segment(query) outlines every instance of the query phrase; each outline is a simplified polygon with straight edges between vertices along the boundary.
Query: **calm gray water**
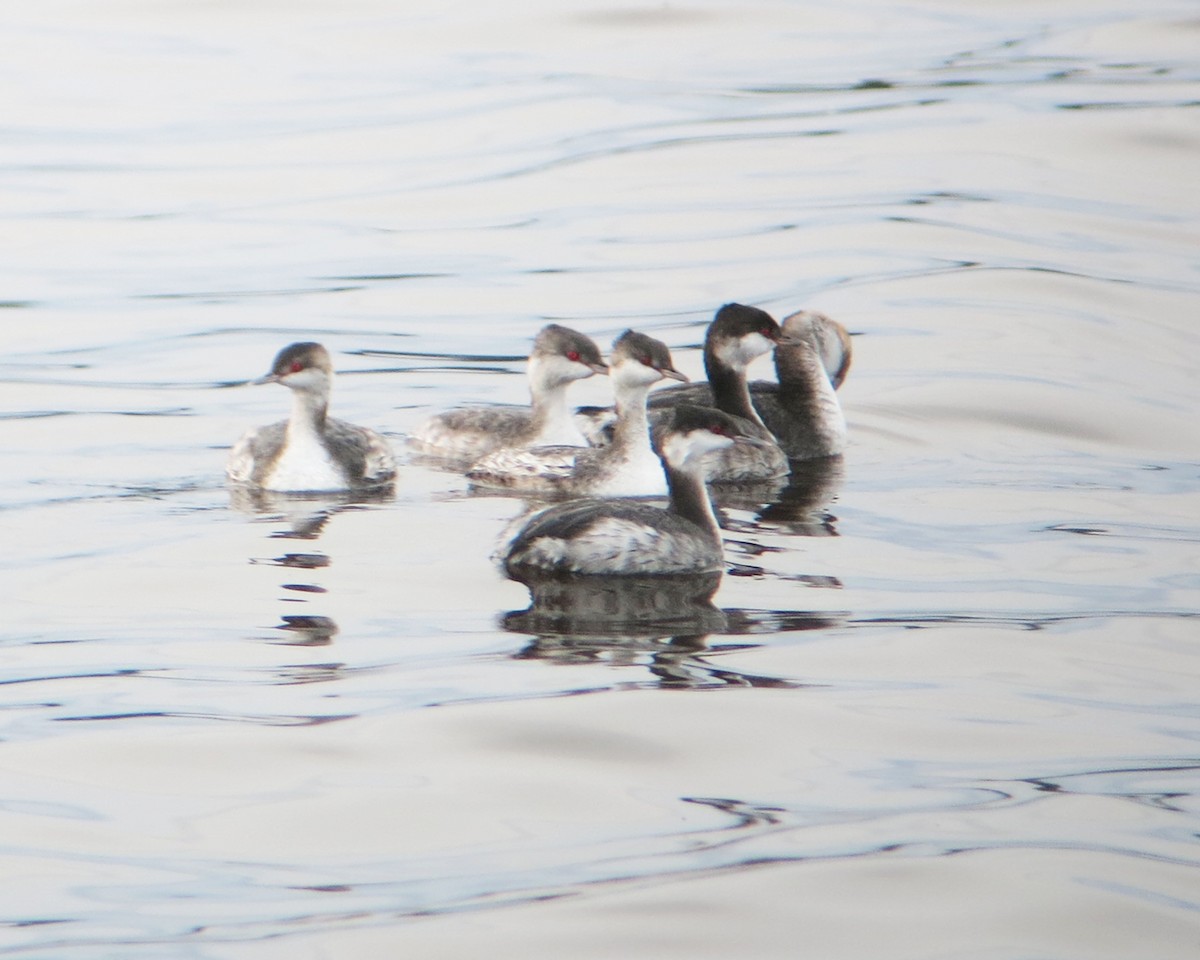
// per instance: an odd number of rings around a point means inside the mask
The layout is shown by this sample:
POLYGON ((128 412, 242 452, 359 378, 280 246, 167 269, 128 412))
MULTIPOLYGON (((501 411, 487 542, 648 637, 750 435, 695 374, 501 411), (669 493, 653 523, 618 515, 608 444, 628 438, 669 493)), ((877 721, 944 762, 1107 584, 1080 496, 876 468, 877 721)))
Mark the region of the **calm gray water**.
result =
MULTIPOLYGON (((0 125, 4 348, 0 356, 3 740, 0 744, 0 955, 67 960, 424 957, 1190 958, 1200 955, 1200 662, 1200 358, 1199 12, 1193 2, 743 2, 487 4, 55 1, 5 5, 0 125), (856 365, 841 393, 852 435, 842 471, 724 503, 729 568, 710 606, 632 591, 533 601, 487 559, 519 500, 472 495, 460 476, 408 461, 394 501, 234 503, 222 484, 223 457, 243 429, 284 415, 284 390, 244 387, 288 341, 321 339, 339 366, 334 413, 402 438, 425 415, 463 401, 521 402, 530 336, 551 319, 609 341, 629 325, 662 337, 693 376, 707 319, 730 299, 772 310, 823 309, 855 332, 856 365)), ((578 401, 604 402, 605 383, 586 382, 578 401)))

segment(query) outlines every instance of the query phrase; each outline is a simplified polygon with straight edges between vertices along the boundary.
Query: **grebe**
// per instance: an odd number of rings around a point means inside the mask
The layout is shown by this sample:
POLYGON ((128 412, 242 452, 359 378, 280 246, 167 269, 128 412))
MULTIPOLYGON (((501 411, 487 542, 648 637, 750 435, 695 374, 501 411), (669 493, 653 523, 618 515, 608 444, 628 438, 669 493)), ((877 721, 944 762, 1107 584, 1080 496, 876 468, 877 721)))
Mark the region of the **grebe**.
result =
MULTIPOLYGON (((720 310, 706 334, 704 358, 709 381, 660 391, 649 401, 652 408, 683 402, 711 404, 731 414, 747 417, 769 431, 788 460, 812 459, 841 454, 845 441, 845 420, 834 390, 845 380, 852 358, 851 340, 844 326, 815 311, 799 311, 788 316, 780 328, 768 314, 755 308, 730 303, 720 310), (779 382, 746 381, 748 363, 772 348, 762 343, 775 325, 774 337, 775 365, 779 382)), ((753 454, 735 448, 725 455, 729 463, 715 468, 710 482, 726 479, 726 472, 736 474, 738 464, 749 460, 754 469, 753 454)))
POLYGON ((791 460, 804 460, 839 455, 845 449, 846 423, 835 389, 844 380, 851 361, 850 339, 844 327, 822 314, 811 311, 799 311, 786 317, 781 327, 785 336, 776 349, 774 358, 778 383, 757 381, 749 385, 751 399, 762 421, 791 460))
POLYGON ((450 410, 431 417, 409 437, 409 442, 427 454, 465 461, 473 461, 495 449, 550 444, 586 446, 588 442, 580 431, 566 402, 566 389, 575 381, 608 372, 596 343, 587 336, 557 324, 549 324, 537 334, 529 357, 527 373, 531 396, 531 407, 473 407, 450 410))
POLYGON ((636 500, 606 499, 580 499, 552 505, 532 515, 502 546, 497 556, 511 578, 525 581, 549 575, 659 575, 706 574, 722 570, 724 563, 720 533, 704 483, 709 455, 736 443, 758 444, 763 441, 743 434, 738 420, 716 410, 684 404, 675 408, 657 440, 671 496, 666 509, 636 500))
POLYGON ((708 382, 668 388, 656 394, 649 400, 651 423, 657 425, 662 417, 661 411, 682 402, 713 406, 728 414, 748 421, 742 430, 767 442, 761 445, 742 445, 730 447, 713 461, 708 480, 713 483, 743 483, 774 479, 788 475, 789 467, 787 454, 777 444, 752 404, 747 384, 747 369, 754 360, 776 348, 783 336, 780 326, 769 314, 757 308, 731 303, 720 308, 707 329, 703 356, 708 382))
POLYGON ((611 443, 603 447, 538 446, 525 449, 497 450, 482 458, 467 471, 467 477, 477 484, 559 495, 626 496, 650 496, 667 494, 667 485, 660 460, 651 447, 645 401, 651 386, 667 378, 686 381, 686 377, 674 368, 669 349, 661 341, 628 329, 615 340, 609 361, 617 416, 611 443))
POLYGON ((750 401, 746 377, 747 368, 756 359, 774 349, 783 335, 779 325, 765 310, 730 302, 720 308, 707 328, 703 349, 703 359, 708 381, 674 387, 658 392, 649 404, 652 409, 683 403, 714 406, 726 413, 757 422, 757 414, 750 401))
POLYGON ((394 483, 396 468, 389 442, 376 432, 326 415, 334 373, 328 351, 320 343, 305 342, 288 345, 276 355, 270 373, 252 383, 280 383, 292 391, 291 419, 248 431, 233 447, 225 470, 229 481, 275 492, 325 492, 384 488, 394 483))
POLYGON ((834 389, 839 389, 848 374, 852 360, 852 347, 850 335, 842 324, 817 311, 800 310, 786 317, 781 325, 788 337, 803 337, 811 342, 834 389))

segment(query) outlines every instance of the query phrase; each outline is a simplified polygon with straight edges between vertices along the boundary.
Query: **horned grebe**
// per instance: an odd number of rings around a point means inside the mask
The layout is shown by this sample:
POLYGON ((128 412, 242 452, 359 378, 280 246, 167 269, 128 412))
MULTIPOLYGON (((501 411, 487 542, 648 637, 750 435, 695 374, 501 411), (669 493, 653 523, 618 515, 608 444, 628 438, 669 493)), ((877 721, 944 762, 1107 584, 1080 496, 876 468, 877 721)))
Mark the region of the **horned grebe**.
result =
POLYGON ((757 381, 749 385, 751 399, 763 422, 789 457, 795 460, 815 459, 843 453, 846 435, 846 423, 835 389, 844 379, 851 363, 850 339, 844 327, 822 314, 811 311, 799 311, 786 317, 782 326, 784 338, 776 348, 774 360, 779 383, 757 381))
POLYGON ((670 505, 665 509, 635 500, 607 499, 580 499, 552 505, 532 515, 502 546, 497 556, 512 579, 525 580, 553 574, 602 575, 704 574, 724 569, 720 533, 705 486, 708 455, 736 443, 761 444, 760 439, 742 435, 738 420, 711 408, 700 408, 684 404, 672 411, 670 421, 657 438, 670 493, 670 505))
POLYGON ((248 431, 233 447, 225 470, 229 481, 276 492, 328 492, 389 487, 396 476, 395 462, 388 441, 376 432, 326 415, 333 378, 332 366, 328 352, 320 343, 304 342, 289 345, 276 355, 270 373, 252 383, 280 383, 292 391, 291 419, 248 431))
POLYGON ((527 408, 510 406, 460 408, 437 414, 420 426, 409 438, 409 442, 428 454, 465 461, 473 461, 495 449, 546 444, 586 446, 587 442, 576 424, 566 401, 566 389, 575 381, 608 372, 596 343, 587 336, 557 324, 549 324, 537 334, 529 358, 527 371, 532 405, 527 408))
POLYGON ((646 398, 651 386, 667 378, 686 381, 686 377, 674 368, 667 345, 642 333, 627 330, 614 341, 610 360, 617 418, 611 443, 603 447, 538 446, 525 449, 500 449, 482 458, 466 472, 469 479, 480 485, 502 487, 541 493, 602 496, 650 496, 667 494, 667 485, 660 460, 651 447, 646 410, 646 398))

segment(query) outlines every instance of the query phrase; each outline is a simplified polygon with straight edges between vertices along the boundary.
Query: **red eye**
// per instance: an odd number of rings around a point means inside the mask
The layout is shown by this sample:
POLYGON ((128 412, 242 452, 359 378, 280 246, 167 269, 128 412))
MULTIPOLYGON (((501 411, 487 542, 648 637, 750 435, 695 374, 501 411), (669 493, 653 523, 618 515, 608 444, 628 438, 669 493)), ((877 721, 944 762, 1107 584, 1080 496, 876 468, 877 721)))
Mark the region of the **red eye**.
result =
POLYGON ((293 361, 289 369, 289 373, 296 373, 300 372, 303 368, 302 362, 297 361, 293 361))
POLYGON ((639 361, 643 364, 647 366, 653 366, 653 361, 650 355, 646 354, 639 357, 639 361))
POLYGON ((578 362, 580 359, 580 352, 573 350, 567 353, 567 359, 572 362, 578 362))

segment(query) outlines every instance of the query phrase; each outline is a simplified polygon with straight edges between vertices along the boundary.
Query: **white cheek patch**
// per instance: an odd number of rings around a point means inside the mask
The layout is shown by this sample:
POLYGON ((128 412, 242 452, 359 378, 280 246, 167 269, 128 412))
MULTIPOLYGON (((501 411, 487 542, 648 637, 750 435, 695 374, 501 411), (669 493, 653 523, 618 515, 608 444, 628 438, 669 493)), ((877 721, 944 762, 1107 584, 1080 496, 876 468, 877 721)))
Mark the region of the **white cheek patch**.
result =
POLYGON ((714 451, 724 449, 732 445, 734 441, 730 438, 704 431, 696 431, 686 435, 671 435, 662 445, 664 457, 678 469, 696 469, 706 455, 714 451))
POLYGON ((721 346, 717 351, 718 356, 728 365, 739 368, 743 368, 749 365, 752 361, 774 349, 775 345, 773 341, 759 333, 751 333, 721 346))
POLYGON ((529 374, 531 378, 536 375, 546 383, 565 382, 587 378, 594 374, 593 370, 581 362, 572 361, 563 356, 553 355, 548 357, 531 359, 529 374))
POLYGON ((656 383, 663 379, 663 373, 634 359, 625 359, 618 364, 611 375, 615 385, 640 387, 656 383))
POLYGON ((672 433, 662 445, 663 456, 670 463, 677 466, 684 463, 688 455, 688 442, 686 437, 672 433))
POLYGON ((280 379, 289 387, 298 388, 309 388, 326 383, 328 378, 324 372, 314 368, 307 368, 296 372, 284 374, 280 379))

